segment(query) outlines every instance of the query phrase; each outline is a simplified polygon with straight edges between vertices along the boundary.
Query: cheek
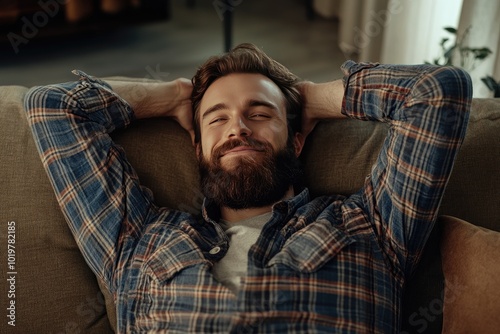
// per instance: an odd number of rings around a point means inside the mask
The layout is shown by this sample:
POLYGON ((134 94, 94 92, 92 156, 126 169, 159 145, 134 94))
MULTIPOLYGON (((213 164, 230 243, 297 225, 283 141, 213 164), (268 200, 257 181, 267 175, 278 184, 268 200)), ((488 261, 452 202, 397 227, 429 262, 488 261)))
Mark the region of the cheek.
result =
POLYGON ((264 129, 260 132, 260 136, 270 143, 276 148, 281 148, 285 146, 287 141, 288 131, 287 127, 280 124, 274 124, 264 129))
POLYGON ((204 158, 208 160, 210 156, 210 152, 211 152, 210 148, 207 143, 207 142, 202 140, 201 143, 200 148, 201 146, 201 152, 204 158))
POLYGON ((218 139, 213 136, 207 135, 205 132, 205 135, 202 135, 200 140, 200 144, 201 152, 205 158, 206 159, 208 160, 211 156, 215 145, 216 145, 217 140, 218 139))

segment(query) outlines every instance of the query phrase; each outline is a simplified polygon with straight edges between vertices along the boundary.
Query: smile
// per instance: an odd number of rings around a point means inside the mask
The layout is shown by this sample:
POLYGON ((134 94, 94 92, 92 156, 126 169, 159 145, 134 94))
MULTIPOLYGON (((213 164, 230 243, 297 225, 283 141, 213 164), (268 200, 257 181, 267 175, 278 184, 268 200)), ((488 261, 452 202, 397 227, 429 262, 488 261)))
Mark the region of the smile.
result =
POLYGON ((239 146, 225 152, 221 157, 228 155, 235 154, 244 154, 253 152, 257 152, 259 153, 263 151, 253 148, 249 146, 239 146))

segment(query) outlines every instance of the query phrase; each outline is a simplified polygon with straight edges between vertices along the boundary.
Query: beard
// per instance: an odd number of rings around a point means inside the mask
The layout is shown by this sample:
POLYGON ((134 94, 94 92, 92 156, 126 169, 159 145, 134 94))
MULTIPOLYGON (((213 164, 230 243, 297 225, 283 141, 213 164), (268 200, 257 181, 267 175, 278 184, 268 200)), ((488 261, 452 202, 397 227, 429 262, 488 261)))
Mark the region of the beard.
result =
POLYGON ((200 151, 198 155, 202 191, 205 196, 219 206, 227 207, 235 210, 260 207, 274 204, 283 198, 291 186, 295 186, 299 180, 302 173, 299 160, 296 156, 292 140, 289 138, 286 147, 275 152, 271 145, 251 138, 229 140, 214 150, 211 159, 207 160, 200 151), (239 146, 249 146, 263 152, 256 158, 252 156, 240 156, 232 157, 226 169, 221 163, 221 158, 225 152, 239 146))

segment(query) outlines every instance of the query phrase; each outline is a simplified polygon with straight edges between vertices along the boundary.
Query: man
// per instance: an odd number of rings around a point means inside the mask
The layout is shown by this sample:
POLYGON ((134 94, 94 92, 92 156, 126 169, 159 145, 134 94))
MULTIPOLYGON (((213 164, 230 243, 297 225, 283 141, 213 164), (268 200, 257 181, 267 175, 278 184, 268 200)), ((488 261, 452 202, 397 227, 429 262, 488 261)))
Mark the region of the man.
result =
POLYGON ((244 44, 221 56, 209 59, 198 71, 192 81, 180 79, 160 84, 154 83, 104 82, 80 72, 79 82, 33 88, 26 97, 27 114, 44 164, 54 187, 57 198, 88 264, 115 296, 119 332, 220 333, 305 333, 322 332, 395 333, 399 331, 401 296, 406 279, 416 266, 436 217, 438 207, 456 155, 465 133, 471 98, 471 80, 464 71, 451 67, 412 66, 344 63, 344 79, 322 84, 300 81, 284 67, 250 44, 244 44), (199 158, 202 189, 206 197, 201 217, 154 205, 148 190, 141 187, 134 171, 108 133, 126 126, 136 118, 170 116, 191 134, 199 158), (307 135, 321 119, 339 119, 347 117, 391 123, 391 127, 377 161, 361 190, 350 197, 332 196, 310 199, 308 191, 300 186, 300 168, 297 161, 307 135), (148 97, 138 99, 134 93, 137 88, 146 89, 148 97))

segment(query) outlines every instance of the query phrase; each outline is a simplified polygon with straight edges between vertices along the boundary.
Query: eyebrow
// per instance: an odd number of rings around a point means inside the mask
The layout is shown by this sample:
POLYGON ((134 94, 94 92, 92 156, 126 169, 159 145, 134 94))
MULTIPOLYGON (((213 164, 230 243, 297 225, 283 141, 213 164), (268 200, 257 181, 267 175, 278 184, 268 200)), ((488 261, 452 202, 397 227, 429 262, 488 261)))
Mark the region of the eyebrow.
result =
MULTIPOLYGON (((279 110, 278 106, 271 102, 266 101, 262 100, 251 99, 245 102, 248 107, 254 107, 263 106, 267 108, 271 109, 277 112, 279 110)), ((224 103, 219 103, 210 107, 206 110, 205 111, 202 116, 202 120, 209 116, 210 114, 220 110, 227 109, 228 109, 228 106, 224 103)))
POLYGON ((226 109, 228 108, 226 104, 222 103, 218 103, 209 108, 204 112, 202 116, 202 120, 209 116, 210 114, 220 110, 226 109))

